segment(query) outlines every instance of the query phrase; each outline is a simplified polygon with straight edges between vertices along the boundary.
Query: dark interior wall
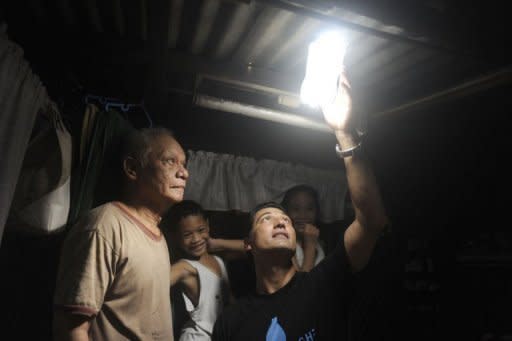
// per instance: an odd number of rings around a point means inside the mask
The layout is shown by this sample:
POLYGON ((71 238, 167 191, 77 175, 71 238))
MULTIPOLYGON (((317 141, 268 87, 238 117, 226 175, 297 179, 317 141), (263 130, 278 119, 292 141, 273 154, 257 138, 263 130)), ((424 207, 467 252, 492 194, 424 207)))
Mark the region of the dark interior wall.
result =
POLYGON ((508 87, 490 90, 461 99, 429 107, 417 112, 411 112, 400 117, 375 122, 369 140, 369 153, 374 165, 387 204, 392 214, 397 214, 400 220, 417 220, 413 226, 407 227, 408 233, 419 233, 423 230, 430 235, 442 234, 449 236, 469 234, 483 230, 494 230, 502 228, 500 222, 505 216, 505 202, 500 195, 510 189, 510 181, 507 176, 510 169, 505 160, 510 146, 508 128, 509 114, 511 107, 508 87), (440 230, 432 229, 432 225, 438 226, 440 230))
POLYGON ((511 144, 509 138, 510 88, 503 87, 486 91, 448 103, 438 105, 394 119, 375 123, 371 154, 387 205, 397 227, 404 247, 412 240, 421 240, 427 244, 423 254, 410 250, 406 252, 404 275, 406 306, 408 317, 404 326, 408 327, 412 338, 420 330, 425 332, 425 338, 477 340, 485 333, 503 335, 511 332, 510 316, 511 290, 511 232, 508 226, 507 197, 510 190, 510 167, 507 161, 511 144), (426 262, 421 270, 413 268, 413 261, 433 261, 433 270, 428 272, 426 262), (439 284, 440 290, 421 290, 421 285, 427 286, 439 284))

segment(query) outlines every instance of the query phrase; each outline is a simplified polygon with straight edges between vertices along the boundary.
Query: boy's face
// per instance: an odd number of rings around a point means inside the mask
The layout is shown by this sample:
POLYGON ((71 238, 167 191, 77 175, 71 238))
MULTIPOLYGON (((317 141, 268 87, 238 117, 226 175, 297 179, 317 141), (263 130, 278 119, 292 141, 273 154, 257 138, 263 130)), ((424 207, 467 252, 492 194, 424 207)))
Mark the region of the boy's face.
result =
POLYGON ((182 250, 189 255, 195 257, 199 257, 203 255, 207 252, 207 242, 209 238, 209 228, 208 221, 201 216, 197 215, 191 215, 182 219, 179 223, 179 243, 182 250))

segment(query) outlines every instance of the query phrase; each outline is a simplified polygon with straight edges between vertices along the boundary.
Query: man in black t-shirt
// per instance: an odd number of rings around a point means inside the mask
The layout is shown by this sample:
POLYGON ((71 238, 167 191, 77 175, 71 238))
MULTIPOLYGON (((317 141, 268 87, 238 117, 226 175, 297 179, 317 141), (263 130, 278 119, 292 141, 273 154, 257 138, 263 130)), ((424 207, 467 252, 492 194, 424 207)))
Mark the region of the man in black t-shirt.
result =
POLYGON ((341 75, 337 95, 333 102, 322 108, 326 122, 333 128, 339 145, 337 148, 339 156, 344 160, 348 184, 355 214, 355 218, 345 232, 343 238, 333 253, 321 262, 310 273, 298 273, 292 261, 296 245, 296 237, 291 220, 280 205, 273 203, 267 203, 257 206, 251 213, 251 229, 245 243, 245 248, 253 254, 256 274, 256 294, 240 301, 234 306, 228 307, 215 323, 212 340, 265 340, 269 341, 294 340, 343 340, 347 338, 347 313, 352 273, 363 269, 368 262, 379 235, 389 223, 374 176, 360 152, 360 144, 352 130, 351 99, 349 95, 349 86, 343 74, 341 75))

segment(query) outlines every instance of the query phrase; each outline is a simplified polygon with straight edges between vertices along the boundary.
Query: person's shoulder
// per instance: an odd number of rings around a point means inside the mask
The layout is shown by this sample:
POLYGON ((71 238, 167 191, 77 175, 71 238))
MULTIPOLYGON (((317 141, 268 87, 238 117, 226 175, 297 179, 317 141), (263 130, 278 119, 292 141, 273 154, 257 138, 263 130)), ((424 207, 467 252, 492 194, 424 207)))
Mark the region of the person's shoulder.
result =
POLYGON ((108 203, 94 208, 83 214, 67 233, 64 241, 63 248, 63 253, 76 253, 78 249, 88 250, 92 248, 92 245, 104 243, 112 249, 121 244, 114 241, 120 240, 119 235, 108 221, 111 220, 112 215, 115 210, 111 203, 108 203))
POLYGON ((225 306, 217 318, 215 322, 216 328, 217 329, 221 330, 229 327, 235 325, 240 317, 240 306, 241 302, 237 301, 236 303, 225 306))
POLYGON ((248 311, 253 311, 249 306, 246 298, 241 298, 235 303, 224 307, 222 311, 216 320, 213 331, 212 340, 226 340, 230 339, 233 332, 243 327, 244 322, 249 320, 247 314, 248 311))
POLYGON ((284 291, 288 292, 284 295, 289 295, 291 292, 292 294, 298 290, 303 290, 304 286, 308 287, 310 285, 311 281, 314 281, 314 276, 312 275, 313 271, 316 267, 316 265, 312 270, 308 272, 302 271, 297 271, 291 281, 289 282, 287 290, 284 291))
POLYGON ((342 240, 337 243, 335 248, 309 272, 304 274, 308 281, 312 281, 316 283, 315 285, 325 286, 325 285, 329 286, 337 281, 344 281, 353 278, 354 275, 351 269, 346 250, 344 241, 342 240))
POLYGON ((124 215, 120 208, 113 202, 109 202, 92 209, 83 216, 80 219, 74 227, 70 231, 72 235, 79 235, 83 233, 88 234, 97 234, 107 241, 114 242, 112 241, 122 239, 123 233, 120 233, 125 219, 124 215))
POLYGON ((106 203, 96 207, 90 211, 91 215, 96 217, 99 219, 104 219, 124 217, 126 215, 118 202, 108 202, 106 203))
POLYGON ((186 259, 181 259, 176 262, 177 263, 172 264, 172 268, 173 268, 179 271, 183 271, 184 273, 191 274, 197 274, 197 269, 194 265, 194 261, 193 261, 186 259))
POLYGON ((226 263, 223 258, 217 255, 212 255, 215 260, 220 267, 222 272, 223 277, 224 276, 227 276, 227 272, 226 263))
POLYGON ((225 265, 224 259, 218 255, 210 253, 211 256, 216 260, 218 264, 222 266, 223 265, 225 265))
POLYGON ((256 308, 255 310, 250 298, 245 297, 237 300, 236 303, 226 306, 216 320, 213 333, 212 340, 221 340, 240 339, 241 335, 235 336, 241 332, 244 335, 250 335, 251 331, 250 323, 261 313, 256 308))
POLYGON ((189 290, 192 286, 196 286, 200 283, 198 278, 199 274, 198 269, 191 264, 189 260, 184 259, 180 259, 171 265, 171 276, 175 282, 173 283, 180 283, 184 288, 189 290))
POLYGON ((116 205, 114 202, 108 202, 92 209, 82 216, 76 225, 81 225, 90 230, 97 229, 99 224, 121 215, 120 209, 116 205))

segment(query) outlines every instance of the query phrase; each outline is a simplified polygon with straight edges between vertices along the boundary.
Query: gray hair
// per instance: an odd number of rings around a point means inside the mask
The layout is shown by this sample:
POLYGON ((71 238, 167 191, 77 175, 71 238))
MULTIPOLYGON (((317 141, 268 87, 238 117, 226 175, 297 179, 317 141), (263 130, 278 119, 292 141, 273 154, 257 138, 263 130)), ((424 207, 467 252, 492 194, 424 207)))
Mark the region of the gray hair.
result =
POLYGON ((133 158, 139 161, 143 167, 147 166, 149 159, 149 155, 152 150, 154 140, 163 135, 166 135, 174 138, 173 132, 166 128, 159 127, 155 128, 145 128, 141 130, 134 130, 127 135, 123 146, 122 161, 129 157, 133 158))

